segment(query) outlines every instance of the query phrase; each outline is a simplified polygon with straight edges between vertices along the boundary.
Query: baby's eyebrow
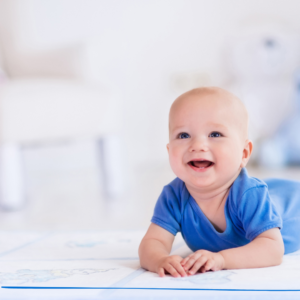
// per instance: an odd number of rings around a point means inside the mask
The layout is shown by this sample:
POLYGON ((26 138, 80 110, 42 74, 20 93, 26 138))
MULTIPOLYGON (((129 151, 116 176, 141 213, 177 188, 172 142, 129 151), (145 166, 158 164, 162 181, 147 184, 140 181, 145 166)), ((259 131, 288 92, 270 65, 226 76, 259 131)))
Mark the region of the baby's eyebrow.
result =
MULTIPOLYGON (((215 123, 208 123, 207 125, 213 129, 220 129, 218 128, 225 130, 226 130, 229 128, 221 124, 215 123)), ((171 128, 171 131, 174 132, 174 131, 187 130, 187 127, 184 125, 181 125, 177 126, 173 128, 171 128)))
POLYGON ((186 126, 182 125, 184 126, 177 126, 173 128, 170 128, 170 132, 175 132, 183 130, 181 131, 187 131, 188 130, 186 126))
POLYGON ((221 124, 215 123, 209 123, 208 125, 212 127, 217 127, 227 130, 225 129, 229 129, 227 127, 221 124))

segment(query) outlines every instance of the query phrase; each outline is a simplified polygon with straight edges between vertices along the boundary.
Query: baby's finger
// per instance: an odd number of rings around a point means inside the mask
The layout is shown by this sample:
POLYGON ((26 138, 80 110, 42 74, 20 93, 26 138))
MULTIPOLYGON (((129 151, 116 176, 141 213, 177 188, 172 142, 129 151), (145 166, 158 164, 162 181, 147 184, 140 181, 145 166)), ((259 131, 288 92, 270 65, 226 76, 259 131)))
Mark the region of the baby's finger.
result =
POLYGON ((158 273, 158 274, 160 277, 164 277, 165 275, 165 273, 164 268, 159 268, 158 273))
POLYGON ((201 255, 200 253, 196 253, 192 256, 191 256, 184 266, 184 268, 186 271, 190 269, 199 258, 200 260, 201 255))
POLYGON ((180 275, 182 277, 188 276, 187 275, 184 269, 179 262, 173 262, 172 265, 180 275))
POLYGON ((202 266, 200 271, 203 273, 212 269, 214 265, 214 261, 212 259, 208 259, 206 263, 202 266))
POLYGON ((180 262, 183 267, 190 258, 191 257, 195 254, 193 253, 189 255, 180 262))
POLYGON ((168 264, 165 268, 166 271, 174 277, 181 277, 176 270, 172 265, 168 264))
POLYGON ((209 259, 205 256, 200 257, 196 262, 195 262, 193 266, 189 271, 188 273, 191 275, 195 274, 206 262, 209 259))

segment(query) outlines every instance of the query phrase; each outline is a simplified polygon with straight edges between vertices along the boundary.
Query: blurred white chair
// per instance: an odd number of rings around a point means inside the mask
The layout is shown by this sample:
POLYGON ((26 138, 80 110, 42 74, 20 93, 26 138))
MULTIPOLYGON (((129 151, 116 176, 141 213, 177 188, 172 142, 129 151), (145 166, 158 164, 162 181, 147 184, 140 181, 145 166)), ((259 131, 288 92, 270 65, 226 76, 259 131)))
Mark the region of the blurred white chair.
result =
POLYGON ((105 88, 72 80, 54 79, 13 79, 4 83, 0 87, 0 122, 1 126, 0 171, 0 203, 2 207, 9 209, 19 208, 24 201, 24 189, 23 168, 21 154, 21 146, 36 143, 66 140, 85 138, 89 138, 100 141, 102 150, 102 168, 105 174, 105 185, 107 194, 112 197, 118 196, 122 189, 122 179, 120 170, 117 166, 122 156, 118 134, 121 125, 120 110, 120 100, 118 96, 105 88))

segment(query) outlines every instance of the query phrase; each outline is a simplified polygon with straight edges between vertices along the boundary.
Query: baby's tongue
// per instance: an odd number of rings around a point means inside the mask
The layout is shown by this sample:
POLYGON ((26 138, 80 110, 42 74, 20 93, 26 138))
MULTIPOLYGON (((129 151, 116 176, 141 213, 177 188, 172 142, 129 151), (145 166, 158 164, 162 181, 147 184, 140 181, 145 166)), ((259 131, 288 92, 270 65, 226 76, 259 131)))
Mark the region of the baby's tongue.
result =
POLYGON ((209 166, 210 164, 210 162, 208 161, 193 161, 194 166, 198 167, 199 168, 205 168, 209 166))

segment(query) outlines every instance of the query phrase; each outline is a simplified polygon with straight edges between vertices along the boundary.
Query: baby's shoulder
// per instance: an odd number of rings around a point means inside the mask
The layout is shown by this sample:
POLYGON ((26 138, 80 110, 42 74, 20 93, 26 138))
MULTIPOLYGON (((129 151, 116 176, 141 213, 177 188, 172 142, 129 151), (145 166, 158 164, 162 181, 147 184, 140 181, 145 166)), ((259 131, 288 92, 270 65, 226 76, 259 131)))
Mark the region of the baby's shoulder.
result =
POLYGON ((163 191, 168 194, 170 194, 177 197, 177 198, 181 198, 180 197, 185 188, 185 184, 184 183, 181 179, 177 178, 176 178, 168 184, 164 186, 163 191))
POLYGON ((234 182, 231 188, 230 195, 231 193, 231 199, 236 201, 240 201, 243 197, 247 197, 247 194, 257 194, 264 193, 268 190, 268 186, 267 185, 264 181, 254 177, 249 176, 246 169, 242 169, 239 175, 234 182))
POLYGON ((181 206, 185 203, 189 196, 189 194, 186 188, 185 184, 181 179, 177 178, 176 178, 168 184, 164 186, 163 191, 162 193, 164 198, 169 202, 169 201, 173 203, 177 202, 179 206, 181 206))

